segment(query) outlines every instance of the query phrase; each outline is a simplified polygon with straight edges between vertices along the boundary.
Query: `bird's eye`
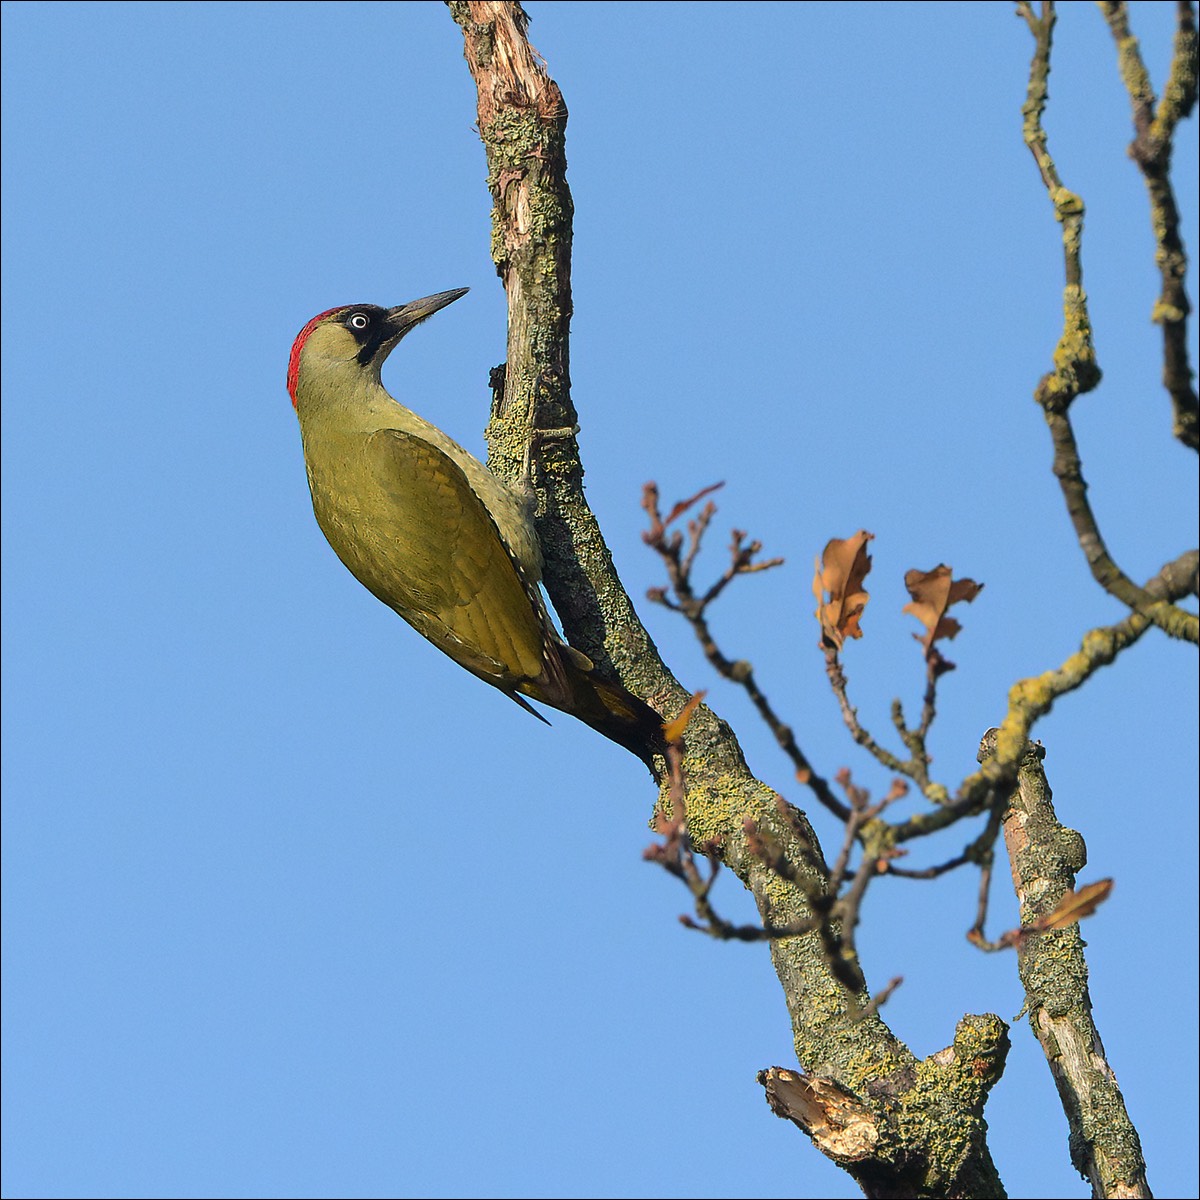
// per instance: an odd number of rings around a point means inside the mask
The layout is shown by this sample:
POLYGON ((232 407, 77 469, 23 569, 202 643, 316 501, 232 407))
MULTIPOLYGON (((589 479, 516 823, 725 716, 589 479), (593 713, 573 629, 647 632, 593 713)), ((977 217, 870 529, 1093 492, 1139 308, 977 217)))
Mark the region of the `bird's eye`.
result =
POLYGON ((366 329, 369 325, 369 319, 364 313, 356 313, 349 317, 346 323, 351 329, 362 331, 366 329))

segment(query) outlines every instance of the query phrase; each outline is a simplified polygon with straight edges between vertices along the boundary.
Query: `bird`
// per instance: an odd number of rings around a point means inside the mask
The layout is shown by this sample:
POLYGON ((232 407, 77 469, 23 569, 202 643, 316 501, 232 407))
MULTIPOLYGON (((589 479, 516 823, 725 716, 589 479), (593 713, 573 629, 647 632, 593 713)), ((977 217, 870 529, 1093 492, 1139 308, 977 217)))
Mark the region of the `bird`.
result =
POLYGON ((391 308, 370 304, 344 305, 321 312, 306 323, 292 343, 286 384, 299 422, 307 475, 316 521, 336 555, 361 584, 446 655, 544 721, 526 697, 573 716, 640 757, 658 778, 654 757, 666 750, 661 715, 618 683, 601 677, 590 658, 560 637, 541 594, 542 553, 533 521, 532 488, 512 489, 447 434, 393 398, 381 384, 381 364, 405 336, 426 319, 467 293, 459 287, 391 308))

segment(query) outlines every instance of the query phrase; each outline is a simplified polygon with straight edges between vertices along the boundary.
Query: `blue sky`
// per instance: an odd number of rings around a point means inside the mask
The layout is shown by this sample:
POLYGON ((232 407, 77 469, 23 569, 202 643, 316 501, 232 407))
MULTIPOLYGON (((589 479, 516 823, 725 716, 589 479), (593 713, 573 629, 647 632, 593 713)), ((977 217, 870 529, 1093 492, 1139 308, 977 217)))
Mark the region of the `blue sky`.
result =
MULTIPOLYGON (((284 374, 291 338, 312 314, 341 302, 397 303, 457 286, 472 292, 409 338, 384 371, 393 392, 481 454, 489 369, 504 357, 504 301, 488 255, 489 201, 460 34, 442 4, 55 4, 4 4, 5 1196, 854 1196, 857 1189, 766 1108, 754 1072, 794 1062, 786 1013, 763 947, 715 945, 678 927, 682 889, 640 858, 653 797, 641 764, 563 716, 548 730, 428 647, 343 571, 315 528, 284 374)), ((1120 615, 1089 579, 1052 479, 1047 434, 1030 396, 1059 332, 1060 236, 1019 129, 1031 38, 1006 4, 679 5, 532 1, 532 36, 566 95, 576 223, 572 369, 590 497, 633 595, 661 581, 641 538, 640 486, 653 478, 671 498, 724 478, 709 567, 719 572, 726 530, 746 527, 789 565, 734 588, 713 618, 728 653, 749 659, 825 774, 845 764, 878 795, 889 783, 848 742, 825 684, 809 593, 812 558, 830 537, 873 530, 872 604, 846 665, 863 719, 883 735, 893 694, 916 704, 922 682, 902 574, 943 561, 986 584, 952 650, 934 746, 943 779, 960 779, 1015 679, 1060 663, 1086 629, 1120 615)), ((1144 1143, 1156 1195, 1195 1195, 1196 652, 1152 634, 1038 727, 1060 817, 1087 838, 1086 879, 1115 876, 1114 897, 1086 928, 1096 1018, 1144 1143)), ((1115 556, 1137 578, 1196 543, 1195 458, 1172 443, 1151 309, 1157 286, 1143 185, 1125 154, 1130 124, 1109 35, 1093 4, 1063 3, 1047 124, 1064 181, 1088 201, 1085 267, 1105 382, 1077 411, 1091 493, 1115 556)), ((868 897, 860 943, 871 981, 906 975, 884 1015, 919 1055, 946 1046, 962 1012, 1019 1012, 1015 960, 970 949, 974 877, 926 884, 881 880, 868 897)), ((987 1107, 994 1152, 1012 1195, 1085 1196, 1066 1158, 1066 1123, 1028 1026, 1015 1022, 1009 1070, 987 1107)), ((641 608, 675 673, 734 723, 760 776, 803 803, 768 735, 665 611, 641 608)), ((1173 5, 1132 6, 1155 82, 1164 80, 1173 5)), ((1195 123, 1181 134, 1176 173, 1189 248, 1197 247, 1195 123)), ((992 929, 1015 924, 1015 903, 999 871, 992 929)), ((730 880, 718 900, 732 917, 751 910, 730 880)), ((955 853, 958 833, 913 861, 955 853)), ((839 831, 815 815, 827 849, 839 831)))

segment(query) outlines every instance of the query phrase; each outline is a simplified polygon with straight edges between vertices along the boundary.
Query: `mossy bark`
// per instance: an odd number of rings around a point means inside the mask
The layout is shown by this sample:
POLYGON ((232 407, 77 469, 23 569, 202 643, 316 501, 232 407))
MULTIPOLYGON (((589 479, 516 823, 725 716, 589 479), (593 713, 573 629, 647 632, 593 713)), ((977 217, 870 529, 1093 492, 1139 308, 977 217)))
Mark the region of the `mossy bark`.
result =
MULTIPOLYGON (((535 431, 550 431, 537 439, 537 525, 546 561, 545 583, 569 641, 666 715, 678 713, 689 697, 664 664, 617 577, 601 531, 584 497, 569 370, 570 270, 573 205, 565 177, 566 104, 526 36, 527 15, 511 0, 452 0, 448 7, 463 33, 466 58, 478 90, 478 128, 487 154, 488 184, 493 198, 492 253, 509 301, 507 362, 493 374, 494 402, 488 429, 489 465, 504 478, 516 479, 535 431)), ((1003 1067, 1008 1033, 997 1016, 965 1017, 951 1046, 921 1062, 876 1014, 857 1015, 868 996, 850 997, 834 974, 816 933, 771 941, 772 959, 786 998, 798 1060, 821 1096, 849 1096, 874 1146, 865 1157, 844 1156, 793 1113, 785 1112, 874 1196, 985 1198, 1005 1195, 986 1146, 983 1102, 1003 1067)), ((731 728, 703 706, 687 726, 687 820, 693 842, 717 841, 721 858, 753 895, 764 920, 776 926, 799 924, 813 916, 804 891, 752 852, 745 830, 748 819, 779 849, 790 870, 807 881, 808 894, 823 895, 828 872, 821 848, 803 813, 780 814, 776 793, 751 775, 731 728)))

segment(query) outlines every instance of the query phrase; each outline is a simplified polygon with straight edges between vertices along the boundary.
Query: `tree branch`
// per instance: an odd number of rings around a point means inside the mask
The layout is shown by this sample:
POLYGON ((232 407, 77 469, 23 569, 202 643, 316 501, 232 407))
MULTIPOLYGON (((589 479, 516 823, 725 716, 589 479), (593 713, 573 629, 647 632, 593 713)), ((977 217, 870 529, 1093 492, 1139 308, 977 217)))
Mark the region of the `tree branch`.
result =
POLYGON ((752 560, 762 547, 756 540, 745 544, 745 533, 734 531, 730 567, 701 595, 696 595, 691 574, 716 507, 710 500, 690 522, 686 553, 682 536, 678 531, 668 533, 668 527, 720 484, 706 489, 689 499, 676 503, 664 519, 660 511, 658 488, 651 482, 643 490, 643 506, 651 522, 642 539, 659 554, 666 568, 674 600, 669 598, 665 589, 652 588, 648 598, 681 613, 691 627, 709 663, 719 675, 742 688, 792 764, 796 779, 810 789, 816 799, 840 820, 848 820, 851 811, 835 796, 827 781, 816 770, 798 742, 792 726, 781 719, 754 676, 752 665, 744 659, 731 660, 719 647, 707 621, 707 609, 737 576, 782 565, 782 559, 776 558, 757 563, 752 560))
MULTIPOLYGON (((451 0, 450 11, 463 32, 466 58, 478 90, 478 121, 494 203, 492 250, 510 305, 508 356, 488 432, 491 465, 502 478, 514 479, 534 428, 558 431, 538 479, 538 530, 546 561, 546 585, 569 640, 663 712, 680 712, 689 697, 666 669, 621 586, 597 524, 584 499, 569 378, 571 199, 565 180, 565 103, 525 36, 527 16, 513 0, 451 0)), ((872 1195, 1000 1197, 1004 1193, 986 1147, 982 1105, 1003 1064, 1004 1024, 992 1016, 965 1018, 960 1027, 982 1032, 967 1039, 988 1067, 972 1074, 972 1088, 959 1087, 961 1071, 935 1059, 919 1062, 874 1011, 862 1016, 868 997, 848 998, 815 932, 771 941, 770 952, 787 1001, 798 1060, 810 1071, 833 1080, 893 1131, 869 1166, 878 1182, 872 1195), (909 1112, 912 1120, 898 1121, 897 1109, 909 1112)), ((702 706, 687 725, 687 826, 695 845, 710 843, 754 896, 765 927, 795 929, 814 916, 806 895, 824 892, 829 875, 817 839, 802 812, 778 810, 774 791, 751 776, 732 730, 702 706), (747 829, 772 842, 788 869, 776 871, 753 849, 747 829)))
MULTIPOLYGON (((954 804, 939 812, 911 818, 922 826, 914 835, 930 824, 948 825, 956 812, 972 810, 983 804, 994 787, 1008 788, 1023 757, 1030 732, 1036 721, 1049 712, 1058 698, 1082 686, 1096 671, 1113 662, 1117 655, 1132 646, 1152 626, 1148 616, 1133 612, 1126 619, 1110 626, 1093 629, 1084 636, 1079 650, 1057 668, 1018 682, 1009 690, 1007 714, 996 735, 996 753, 960 785, 954 804)), ((1200 552, 1194 550, 1165 565, 1144 587, 1148 595, 1174 600, 1200 592, 1200 552)))
POLYGON ((1177 30, 1170 72, 1161 100, 1157 100, 1137 42, 1130 29, 1126 3, 1101 0, 1100 5, 1116 43, 1120 75, 1130 96, 1135 134, 1128 152, 1141 171, 1147 187, 1156 246, 1155 259, 1161 273, 1161 289, 1151 317, 1163 330, 1163 382, 1173 403, 1173 435, 1193 450, 1200 448, 1200 413, 1187 346, 1187 322, 1191 309, 1185 287, 1188 258, 1179 230, 1180 219, 1170 175, 1174 134, 1179 121, 1190 115, 1197 98, 1197 33, 1193 6, 1184 0, 1177 3, 1177 30))
MULTIPOLYGON (((1109 553, 1087 495, 1087 487, 1069 410, 1076 397, 1097 387, 1101 376, 1093 345, 1086 293, 1083 287, 1082 248, 1084 205, 1082 198, 1064 187, 1050 152, 1042 119, 1047 99, 1053 31, 1056 18, 1053 2, 1045 0, 1037 17, 1028 2, 1017 5, 1035 39, 1035 50, 1030 66, 1027 96, 1023 108, 1025 143, 1031 151, 1054 208, 1055 218, 1062 225, 1065 278, 1063 331, 1053 354, 1054 368, 1043 377, 1034 393, 1049 427, 1054 448, 1053 471, 1058 480, 1079 543, 1095 580, 1109 593, 1136 612, 1142 613, 1172 636, 1184 636, 1195 642, 1200 635, 1195 618, 1167 603, 1155 602, 1125 574, 1109 553)), ((1135 113, 1145 101, 1144 96, 1135 101, 1135 113)))
MULTIPOLYGON (((1091 1182, 1095 1197, 1150 1197, 1140 1143, 1092 1017, 1083 940, 1077 923, 1065 928, 1029 935, 1017 943, 1019 972, 1026 994, 1024 1009, 1050 1066, 1070 1126, 1069 1147, 1073 1166, 1091 1182)), ((1039 745, 1027 745, 1004 816, 1004 831, 1024 928, 1053 911, 1075 887, 1075 874, 1087 860, 1082 836, 1058 823, 1042 762, 1045 752, 1039 745)), ((985 761, 996 752, 995 730, 981 743, 980 760, 985 761)))

